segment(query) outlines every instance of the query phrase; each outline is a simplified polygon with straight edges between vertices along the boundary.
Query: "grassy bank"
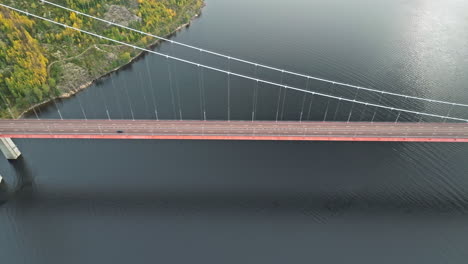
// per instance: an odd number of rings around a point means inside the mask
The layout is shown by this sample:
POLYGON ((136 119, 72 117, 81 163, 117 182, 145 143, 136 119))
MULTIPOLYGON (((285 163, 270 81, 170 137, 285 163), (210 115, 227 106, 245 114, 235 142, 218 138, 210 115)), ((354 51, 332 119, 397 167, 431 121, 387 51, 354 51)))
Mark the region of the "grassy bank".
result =
MULTIPOLYGON (((138 50, 119 45, 39 20, 26 17, 4 8, 0 8, 0 118, 9 118, 16 117, 32 106, 48 100, 53 97, 70 95, 90 84, 95 79, 127 63, 139 54, 138 50)), ((109 0, 105 2, 90 0, 53 0, 53 2, 86 13, 148 32, 164 36, 173 32, 180 26, 189 22, 191 18, 198 14, 203 6, 203 0, 109 0)), ((155 43, 155 39, 126 30, 122 30, 88 18, 47 5, 43 5, 35 0, 8 0, 3 3, 76 27, 98 33, 107 37, 145 47, 155 43)))

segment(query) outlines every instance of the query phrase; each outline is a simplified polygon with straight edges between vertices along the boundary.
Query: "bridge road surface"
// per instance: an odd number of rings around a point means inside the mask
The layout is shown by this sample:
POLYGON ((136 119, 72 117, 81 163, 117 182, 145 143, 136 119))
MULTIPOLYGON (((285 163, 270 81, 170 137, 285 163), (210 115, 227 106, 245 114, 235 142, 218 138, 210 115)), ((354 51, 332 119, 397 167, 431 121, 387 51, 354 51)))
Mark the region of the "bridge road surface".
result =
POLYGON ((328 141, 389 141, 412 142, 468 142, 468 123, 385 123, 377 122, 373 123, 365 122, 325 122, 267 121, 187 121, 170 120, 165 121, 147 120, 69 120, 26 119, 12 120, 2 119, 0 123, 0 137, 18 138, 97 139, 166 139, 189 140, 265 140, 328 141))

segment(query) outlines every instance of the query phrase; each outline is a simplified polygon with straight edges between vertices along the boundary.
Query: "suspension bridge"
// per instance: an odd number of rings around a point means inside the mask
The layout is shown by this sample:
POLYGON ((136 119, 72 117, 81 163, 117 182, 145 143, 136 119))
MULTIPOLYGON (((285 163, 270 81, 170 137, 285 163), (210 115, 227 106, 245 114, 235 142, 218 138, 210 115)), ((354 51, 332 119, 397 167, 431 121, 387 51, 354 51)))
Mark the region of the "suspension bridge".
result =
MULTIPOLYGON (((0 120, 0 148, 9 159, 16 159, 21 154, 10 138, 44 138, 127 139, 252 140, 342 141, 443 142, 468 142, 468 104, 426 98, 408 94, 403 94, 340 82, 278 68, 226 55, 179 42, 96 17, 46 0, 40 0, 42 4, 49 5, 125 30, 133 31, 147 37, 158 39, 170 45, 171 51, 175 45, 198 53, 198 60, 177 56, 174 52, 166 53, 107 37, 94 32, 72 26, 4 4, 0 6, 40 20, 77 31, 109 42, 139 50, 148 54, 158 56, 167 63, 167 77, 170 84, 171 106, 174 117, 170 120, 162 118, 152 83, 150 71, 147 67, 150 87, 153 100, 153 119, 138 119, 127 92, 128 101, 127 105, 130 109, 131 119, 113 119, 105 98, 103 98, 104 119, 90 119, 83 104, 79 102, 83 115, 83 119, 65 119, 54 98, 52 102, 60 119, 42 119, 34 108, 33 111, 36 118, 17 119, 12 115, 12 119, 0 120), (198 80, 193 83, 193 89, 199 90, 199 120, 183 119, 180 94, 175 77, 176 67, 174 63, 188 65, 196 72, 198 80), (214 120, 209 118, 210 114, 206 105, 206 83, 209 77, 208 71, 224 76, 224 82, 217 81, 217 86, 225 91, 227 97, 224 105, 226 120, 214 120), (233 105, 236 99, 232 95, 236 88, 233 79, 242 80, 250 83, 251 89, 248 98, 244 96, 241 100, 247 103, 249 117, 242 120, 233 119, 233 105), (277 93, 272 111, 272 117, 261 121, 258 114, 258 105, 263 99, 259 93, 260 89, 274 89, 277 93), (284 114, 288 93, 300 94, 303 99, 298 103, 296 120, 284 120, 284 114), (217 66, 202 60, 203 56, 212 56, 225 61, 225 67, 217 66), (326 102, 319 119, 310 117, 316 114, 314 107, 319 101, 326 102), (234 69, 233 63, 252 69, 251 73, 234 69), (270 71, 277 79, 260 75, 260 71, 270 71), (288 78, 294 78, 303 84, 292 84, 287 82, 288 78), (315 85, 325 85, 329 88, 325 91, 314 88, 315 85)), ((1 97, 6 107, 10 109, 6 99, 1 97)))

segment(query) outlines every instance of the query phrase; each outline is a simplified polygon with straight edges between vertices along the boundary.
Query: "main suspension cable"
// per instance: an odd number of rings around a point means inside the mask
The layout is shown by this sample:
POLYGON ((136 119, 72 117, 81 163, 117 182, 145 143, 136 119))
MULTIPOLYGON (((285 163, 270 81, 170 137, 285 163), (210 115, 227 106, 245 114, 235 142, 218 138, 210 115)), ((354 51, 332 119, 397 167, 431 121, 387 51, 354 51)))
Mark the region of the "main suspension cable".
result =
MULTIPOLYGON (((372 106, 393 111, 398 111, 420 115, 456 121, 468 122, 468 119, 452 117, 444 115, 433 114, 410 110, 386 106, 342 97, 335 96, 318 92, 314 92, 299 88, 270 81, 260 79, 236 73, 231 72, 221 69, 201 64, 195 62, 165 54, 124 42, 112 39, 98 34, 74 27, 49 19, 0 3, 0 6, 16 11, 20 13, 40 19, 58 25, 75 30, 79 32, 83 33, 116 43, 127 46, 160 56, 177 61, 204 68, 230 75, 236 76, 242 78, 288 89, 320 96, 332 99, 340 100, 368 106, 372 106)), ((453 106, 459 106, 459 104, 453 103, 449 103, 453 106)), ((332 85, 341 85, 336 82, 332 82, 332 85)))

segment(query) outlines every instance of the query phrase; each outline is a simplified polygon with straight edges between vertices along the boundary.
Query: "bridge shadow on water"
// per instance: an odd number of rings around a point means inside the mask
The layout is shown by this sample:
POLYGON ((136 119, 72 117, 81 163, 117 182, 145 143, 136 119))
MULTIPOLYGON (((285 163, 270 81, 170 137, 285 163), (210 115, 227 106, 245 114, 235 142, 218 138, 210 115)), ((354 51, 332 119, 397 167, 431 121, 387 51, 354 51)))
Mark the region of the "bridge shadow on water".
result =
POLYGON ((28 201, 34 198, 34 179, 28 164, 22 155, 16 160, 9 161, 13 170, 13 174, 14 180, 8 180, 8 183, 5 179, 0 185, 0 205, 11 199, 14 199, 20 202, 24 200, 24 201, 28 201))
POLYGON ((267 214, 289 216, 300 215, 309 217, 318 222, 326 222, 330 219, 344 215, 354 214, 367 215, 407 215, 412 217, 454 215, 465 216, 468 210, 468 198, 464 197, 461 201, 449 198, 445 199, 416 190, 412 193, 393 191, 358 192, 344 191, 332 193, 322 192, 283 192, 273 191, 269 192, 252 190, 241 192, 197 191, 193 192, 172 190, 154 192, 150 191, 119 191, 99 190, 51 191, 35 191, 31 184, 25 180, 23 187, 10 199, 21 211, 30 209, 34 211, 39 208, 43 215, 52 215, 66 213, 75 214, 80 212, 85 214, 110 215, 123 214, 128 216, 147 215, 176 215, 197 214, 220 215, 267 214))
MULTIPOLYGON (((275 152, 279 146, 265 142, 256 142, 248 153, 242 147, 252 142, 185 142, 181 145, 176 141, 165 142, 139 141, 129 142, 123 141, 119 147, 120 153, 119 160, 133 160, 118 166, 114 160, 103 160, 88 172, 81 164, 62 156, 62 148, 50 152, 37 160, 49 169, 42 175, 33 175, 28 162, 28 152, 23 158, 10 162, 17 179, 15 184, 8 185, 9 204, 16 210, 34 211, 39 210, 41 215, 84 212, 90 214, 119 215, 123 212, 129 216, 151 214, 171 215, 176 214, 272 214, 309 216, 320 222, 344 214, 380 215, 384 214, 423 215, 440 215, 451 214, 466 215, 468 207, 468 193, 448 185, 438 185, 432 189, 433 184, 438 184, 435 177, 430 185, 424 183, 431 177, 420 173, 420 164, 411 162, 411 153, 429 149, 430 144, 359 144, 363 153, 372 152, 364 158, 353 156, 356 144, 348 143, 333 144, 323 143, 281 143, 283 152, 275 152), (208 150, 204 155, 183 152, 188 146, 196 149, 202 144, 208 150), (149 151, 146 156, 135 159, 132 153, 145 150, 149 151), (57 165, 62 163, 71 165, 66 175, 57 165), (273 157, 280 161, 287 157, 289 161, 282 164, 270 163, 273 157), (392 162, 395 158, 406 160, 398 167, 392 162), (220 147, 231 150, 223 153, 222 160, 218 151, 220 147), (215 157, 219 158, 217 163, 208 162, 215 157), (147 167, 145 173, 141 170, 145 163, 147 167), (207 164, 211 164, 210 170, 206 170, 207 164), (242 152, 243 159, 238 158, 242 152)), ((97 151, 85 152, 89 161, 114 153, 115 149, 107 147, 113 141, 71 141, 78 150, 101 144, 97 151)), ((454 174, 453 179, 439 179, 453 181, 456 186, 460 172, 448 170, 438 172, 441 176, 454 174)), ((424 157, 430 160, 444 162, 445 158, 436 153, 427 152, 424 157)), ((437 145, 452 150, 454 157, 459 157, 465 152, 450 147, 455 145, 437 145)), ((43 141, 31 141, 32 146, 43 141)))
POLYGON ((17 180, 15 184, 8 185, 9 201, 1 206, 24 212, 36 213, 42 216, 59 214, 112 215, 125 215, 129 217, 151 214, 164 215, 204 214, 213 215, 271 214, 288 216, 301 215, 322 222, 344 214, 381 215, 389 214, 419 216, 452 214, 465 216, 468 208, 468 195, 463 188, 455 188, 464 181, 463 170, 456 170, 444 164, 451 160, 464 157, 463 148, 455 144, 438 144, 309 143, 288 142, 280 143, 258 142, 234 142, 172 141, 121 141, 116 156, 113 141, 67 141, 76 151, 86 156, 80 163, 63 155, 63 147, 54 148, 54 140, 44 141, 27 141, 30 147, 23 147, 23 142, 18 141, 20 148, 24 149, 24 157, 10 163, 17 180), (45 169, 32 171, 29 162, 34 152, 28 153, 30 149, 37 150, 35 162, 42 164, 45 169), (432 165, 441 169, 427 176, 422 169, 432 165), (203 146, 205 153, 196 152, 188 153, 187 149, 199 149, 203 146), (94 162, 92 170, 82 164, 87 161, 94 162), (358 145, 361 153, 371 153, 363 156, 354 155, 358 145), (420 156, 421 162, 413 157, 413 153, 426 153, 420 156), (47 151, 33 146, 46 143, 47 151), (134 153, 147 153, 138 158, 134 158, 134 153), (114 154, 114 159, 100 159, 114 154), (66 172, 59 166, 67 166, 66 172))

